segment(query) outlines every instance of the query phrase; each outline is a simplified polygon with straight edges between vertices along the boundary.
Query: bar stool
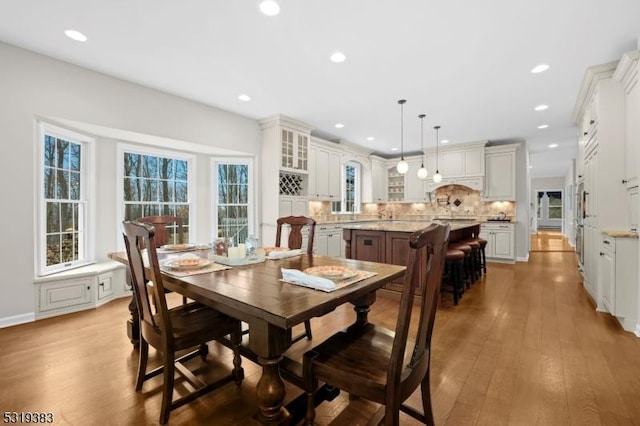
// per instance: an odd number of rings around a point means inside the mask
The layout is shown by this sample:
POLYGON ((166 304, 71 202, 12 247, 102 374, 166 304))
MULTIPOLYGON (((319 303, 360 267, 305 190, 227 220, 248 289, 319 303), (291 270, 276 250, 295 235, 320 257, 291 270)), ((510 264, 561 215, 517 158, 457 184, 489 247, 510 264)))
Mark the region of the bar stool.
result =
POLYGON ((448 248, 455 250, 460 250, 465 254, 464 263, 464 282, 469 289, 473 281, 472 268, 472 259, 471 257, 472 249, 469 245, 460 243, 449 243, 448 248))
POLYGON ((454 301, 454 305, 458 304, 459 299, 464 291, 464 284, 463 282, 465 253, 460 250, 448 249, 445 255, 445 275, 443 276, 442 289, 453 293, 454 301))
POLYGON ((471 256, 472 276, 474 281, 481 276, 480 265, 480 244, 475 238, 471 238, 461 241, 460 243, 469 245, 471 248, 471 256))
POLYGON ((482 270, 483 271, 485 275, 487 271, 486 266, 486 251, 485 249, 488 243, 486 239, 480 238, 478 237, 477 239, 480 245, 481 264, 482 270))

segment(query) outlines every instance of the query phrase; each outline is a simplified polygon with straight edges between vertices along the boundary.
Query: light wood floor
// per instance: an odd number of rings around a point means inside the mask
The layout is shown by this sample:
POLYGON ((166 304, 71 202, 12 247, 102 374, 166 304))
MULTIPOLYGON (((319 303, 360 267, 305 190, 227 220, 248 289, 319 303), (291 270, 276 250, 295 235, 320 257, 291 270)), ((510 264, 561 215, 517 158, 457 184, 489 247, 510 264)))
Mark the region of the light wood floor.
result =
MULTIPOLYGON (((630 425, 640 423, 640 339, 624 331, 611 316, 595 311, 581 284, 573 252, 531 253, 530 262, 513 265, 490 264, 487 276, 465 293, 459 305, 453 307, 450 294, 445 294, 436 318, 432 358, 432 392, 436 423, 440 425, 630 425)), ((0 407, 6 411, 52 411, 57 425, 157 425, 161 377, 149 380, 138 394, 133 390, 138 355, 124 335, 128 300, 122 299, 93 310, 0 330, 0 407)), ((170 424, 204 425, 253 424, 252 416, 257 410, 253 391, 261 372, 254 363, 244 360, 246 378, 240 389, 232 385, 172 412, 170 424)), ((363 424, 376 407, 361 400, 351 401, 343 394, 333 402, 321 404, 318 414, 318 424, 349 425, 363 424)), ((346 306, 313 321, 316 342, 353 319, 352 310, 346 306)), ((230 367, 229 351, 211 343, 211 354, 203 371, 216 376, 230 367)), ((369 318, 393 326, 397 304, 392 298, 379 297, 369 318)), ((415 406, 420 407, 416 394, 410 397, 415 406)), ((403 416, 403 425, 417 424, 403 416)), ((298 391, 289 385, 287 392, 292 396, 298 391)), ((300 353, 306 348, 304 343, 295 347, 300 353)))
POLYGON ((533 252, 548 252, 567 251, 571 252, 575 250, 569 243, 565 237, 562 234, 560 230, 544 230, 540 229, 537 234, 531 234, 530 241, 531 241, 530 250, 533 252))

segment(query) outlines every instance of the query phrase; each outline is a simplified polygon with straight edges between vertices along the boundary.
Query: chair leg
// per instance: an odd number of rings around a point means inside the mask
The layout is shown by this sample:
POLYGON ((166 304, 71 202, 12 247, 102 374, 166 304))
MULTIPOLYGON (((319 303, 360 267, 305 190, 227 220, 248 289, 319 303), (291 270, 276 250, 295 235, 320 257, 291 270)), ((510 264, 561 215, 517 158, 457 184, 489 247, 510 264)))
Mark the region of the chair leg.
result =
POLYGON ((202 360, 205 361, 207 356, 209 352, 209 348, 207 344, 208 343, 202 343, 199 348, 199 353, 202 360))
POLYGON ((175 360, 173 351, 167 351, 164 355, 164 379, 162 403, 159 424, 165 424, 168 422, 172 405, 172 401, 174 382, 174 376, 175 360))
POLYGON ((428 369, 422 381, 421 386, 422 401, 423 407, 423 411, 425 419, 425 423, 429 426, 434 426, 435 424, 433 416, 432 406, 430 392, 430 370, 428 369))
POLYGON ((234 382, 239 386, 242 382, 244 378, 244 371, 241 365, 242 360, 240 354, 239 350, 242 339, 242 335, 243 333, 241 327, 238 327, 237 331, 231 334, 231 340, 233 347, 233 366, 234 364, 233 372, 234 382))
POLYGON ((149 345, 144 339, 140 338, 139 343, 139 360, 138 373, 137 377, 135 390, 137 391, 141 390, 143 383, 145 379, 146 369, 148 358, 148 349, 149 345))
POLYGON ((312 332, 311 327, 310 320, 306 320, 304 323, 305 331, 306 336, 308 340, 312 340, 312 332))

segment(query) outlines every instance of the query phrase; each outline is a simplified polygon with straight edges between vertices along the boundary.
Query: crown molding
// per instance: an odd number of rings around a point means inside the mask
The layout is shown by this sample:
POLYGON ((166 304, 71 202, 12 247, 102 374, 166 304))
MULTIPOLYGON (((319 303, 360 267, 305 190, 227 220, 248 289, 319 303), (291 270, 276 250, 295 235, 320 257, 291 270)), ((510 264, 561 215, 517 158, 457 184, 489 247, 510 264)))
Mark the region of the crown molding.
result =
POLYGON ((602 80, 611 78, 617 66, 619 61, 615 61, 587 68, 576 102, 572 116, 572 121, 578 125, 597 87, 598 83, 602 80))
POLYGON ((638 65, 640 57, 640 51, 632 51, 624 54, 619 62, 617 67, 613 75, 613 79, 620 82, 623 86, 627 95, 638 82, 638 65))
POLYGON ((294 130, 305 133, 310 133, 314 128, 313 126, 304 122, 295 119, 282 114, 277 114, 272 116, 271 116, 258 120, 261 130, 277 126, 281 126, 293 129, 294 130))

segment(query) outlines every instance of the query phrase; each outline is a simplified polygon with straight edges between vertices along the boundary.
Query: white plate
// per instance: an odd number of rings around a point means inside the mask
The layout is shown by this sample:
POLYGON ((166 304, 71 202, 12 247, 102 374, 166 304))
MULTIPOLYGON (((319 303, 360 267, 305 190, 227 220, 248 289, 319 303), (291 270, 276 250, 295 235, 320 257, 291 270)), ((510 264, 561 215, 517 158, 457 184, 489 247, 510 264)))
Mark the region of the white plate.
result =
POLYGON ((169 244, 161 246, 162 249, 166 251, 172 251, 177 252, 181 251, 192 250, 196 248, 196 244, 188 244, 184 243, 186 244, 169 244))
POLYGON ((321 266, 311 267, 304 270, 304 273, 311 275, 329 279, 335 281, 339 281, 344 280, 355 277, 358 273, 358 271, 348 267, 342 266, 336 265, 338 266, 321 266))

